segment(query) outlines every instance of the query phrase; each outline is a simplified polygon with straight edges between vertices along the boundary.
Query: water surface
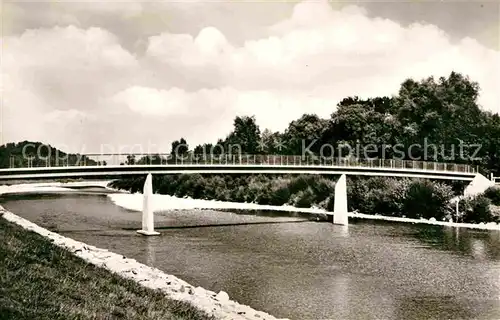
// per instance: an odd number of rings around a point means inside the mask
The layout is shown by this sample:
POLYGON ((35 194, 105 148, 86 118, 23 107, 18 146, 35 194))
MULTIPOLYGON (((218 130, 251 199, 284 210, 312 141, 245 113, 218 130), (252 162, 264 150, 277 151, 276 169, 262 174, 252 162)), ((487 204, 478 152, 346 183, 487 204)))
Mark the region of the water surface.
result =
POLYGON ((116 207, 106 196, 93 194, 45 194, 3 197, 2 203, 7 209, 42 226, 72 238, 125 255, 179 277, 196 286, 201 286, 214 291, 225 290, 234 300, 277 316, 300 320, 305 319, 500 319, 500 231, 470 230, 439 226, 365 221, 354 222, 347 228, 331 224, 306 221, 296 218, 247 215, 222 212, 195 210, 162 212, 155 215, 156 226, 164 227, 159 237, 143 237, 132 231, 140 228, 141 214, 116 207))

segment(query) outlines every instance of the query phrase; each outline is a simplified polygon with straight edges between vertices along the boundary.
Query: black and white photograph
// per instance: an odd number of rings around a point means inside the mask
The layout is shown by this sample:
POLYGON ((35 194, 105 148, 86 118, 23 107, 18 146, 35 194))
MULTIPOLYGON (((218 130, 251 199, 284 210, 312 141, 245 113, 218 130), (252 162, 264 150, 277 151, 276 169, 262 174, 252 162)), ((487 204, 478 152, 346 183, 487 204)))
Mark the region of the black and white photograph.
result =
POLYGON ((16 0, 0 0, 0 320, 500 320, 500 0, 16 0))

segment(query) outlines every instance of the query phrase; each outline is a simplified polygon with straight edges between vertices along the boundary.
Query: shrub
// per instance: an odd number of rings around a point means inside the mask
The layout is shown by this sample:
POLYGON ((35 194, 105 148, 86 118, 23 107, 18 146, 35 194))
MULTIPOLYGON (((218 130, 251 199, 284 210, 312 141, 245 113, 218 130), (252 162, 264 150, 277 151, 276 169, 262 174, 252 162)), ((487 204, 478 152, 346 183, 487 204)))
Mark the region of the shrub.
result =
POLYGON ((334 195, 336 182, 327 178, 322 177, 318 177, 317 179, 310 184, 310 186, 315 196, 314 202, 319 203, 325 200, 334 195))
POLYGON ((268 189, 270 188, 262 187, 261 187, 258 192, 255 201, 259 204, 261 204, 266 205, 270 203, 272 197, 271 190, 268 189))
POLYGON ((272 187, 271 198, 269 204, 274 205, 282 205, 289 202, 291 195, 289 188, 285 181, 281 180, 279 184, 275 185, 273 189, 272 187))
POLYGON ((243 202, 247 201, 246 197, 245 197, 248 192, 247 193, 247 189, 245 185, 240 185, 236 188, 232 190, 231 197, 235 202, 243 202))
POLYGON ((319 203, 319 207, 331 212, 335 211, 334 210, 334 204, 335 198, 333 194, 332 196, 331 196, 319 203))
POLYGON ((315 196, 312 189, 311 188, 307 188, 307 189, 299 191, 295 196, 292 204, 297 207, 302 208, 309 208, 313 205, 313 201, 315 196))
POLYGON ((310 184, 312 182, 311 179, 313 177, 304 175, 298 175, 300 176, 293 177, 290 182, 289 185, 289 190, 291 194, 295 194, 306 189, 310 184))
MULTIPOLYGON (((158 183, 158 184, 156 192, 161 194, 165 194, 174 195, 178 185, 179 181, 179 176, 181 175, 163 175, 158 183)), ((153 181, 155 180, 155 176, 153 176, 153 181)))
MULTIPOLYGON (((179 174, 176 175, 153 176, 153 186, 157 193, 175 195, 181 197, 187 196, 198 198, 243 202, 256 202, 260 204, 282 205, 286 203, 302 208, 317 205, 332 212, 334 208, 335 181, 329 177, 317 175, 261 175, 179 174)), ((404 215, 415 218, 427 218, 434 217, 440 220, 453 214, 454 208, 449 207, 449 200, 452 196, 452 186, 425 180, 400 179, 383 177, 348 177, 347 184, 348 207, 350 211, 358 210, 367 214, 380 214, 392 216, 400 216, 404 215)), ((112 187, 128 190, 132 192, 142 191, 145 177, 136 177, 118 180, 112 183, 112 187)), ((476 204, 477 217, 469 212, 467 219, 491 219, 487 213, 479 213, 481 206, 476 204)), ((490 196, 500 194, 500 190, 487 191, 490 196)))
POLYGON ((356 177, 352 178, 347 178, 347 187, 348 209, 350 211, 358 210, 361 212, 369 214, 370 213, 368 208, 367 201, 368 187, 366 181, 368 179, 362 179, 356 177))
POLYGON ((409 185, 404 202, 404 210, 407 214, 408 217, 417 218, 429 218, 433 217, 441 221, 448 213, 447 208, 449 201, 453 196, 453 192, 451 186, 439 183, 434 183, 428 180, 415 180, 409 185))
POLYGON ((500 188, 495 186, 489 188, 484 192, 484 196, 491 200, 491 203, 495 205, 500 205, 500 188))
POLYGON ((478 195, 478 196, 468 199, 464 201, 465 210, 463 218, 463 222, 472 223, 488 222, 493 221, 493 215, 490 208, 491 200, 483 195, 478 195))
POLYGON ((398 187, 398 180, 394 179, 375 177, 367 180, 367 187, 364 210, 369 214, 397 215, 400 211, 401 205, 395 201, 396 199, 394 190, 398 187))

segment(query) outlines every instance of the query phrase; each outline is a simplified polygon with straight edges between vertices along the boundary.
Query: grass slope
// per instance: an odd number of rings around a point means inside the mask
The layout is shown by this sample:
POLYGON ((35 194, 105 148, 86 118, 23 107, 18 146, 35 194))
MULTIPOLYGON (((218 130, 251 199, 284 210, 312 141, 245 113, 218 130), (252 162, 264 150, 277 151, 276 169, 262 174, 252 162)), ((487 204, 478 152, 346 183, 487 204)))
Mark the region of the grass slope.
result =
POLYGON ((50 241, 35 233, 7 221, 0 217, 0 319, 135 319, 213 319, 203 312, 186 303, 169 299, 161 292, 145 288, 131 280, 124 279, 102 268, 91 265, 67 251, 54 245, 50 241))

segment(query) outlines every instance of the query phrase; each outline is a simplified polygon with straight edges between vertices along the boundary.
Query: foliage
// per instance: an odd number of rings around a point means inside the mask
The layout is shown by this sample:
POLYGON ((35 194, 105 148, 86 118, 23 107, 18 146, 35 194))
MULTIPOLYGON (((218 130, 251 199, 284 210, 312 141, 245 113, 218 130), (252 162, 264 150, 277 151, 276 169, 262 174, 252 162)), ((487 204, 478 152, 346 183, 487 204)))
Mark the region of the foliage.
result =
POLYGON ((303 151, 311 144, 313 145, 308 149, 317 154, 318 154, 320 150, 321 144, 314 142, 322 138, 323 133, 326 129, 328 124, 328 120, 322 119, 316 115, 310 114, 305 114, 297 120, 291 122, 282 137, 285 148, 282 153, 293 155, 302 155, 303 151))
MULTIPOLYGON (((188 197, 200 199, 212 199, 226 201, 249 202, 267 205, 281 205, 285 204, 305 208, 316 206, 332 211, 334 207, 335 179, 328 176, 306 175, 254 175, 248 174, 234 175, 200 174, 178 174, 178 175, 153 176, 153 187, 155 192, 180 197, 188 197)), ((347 184, 348 206, 349 211, 357 211, 367 214, 379 214, 389 216, 403 216, 417 219, 422 218, 429 219, 446 220, 455 215, 455 208, 449 201, 454 195, 452 185, 420 179, 375 177, 348 177, 347 184)), ((467 221, 495 221, 495 217, 485 206, 491 202, 485 197, 472 200, 464 200, 460 202, 460 212, 467 212, 460 220, 467 221)), ((111 187, 127 190, 133 192, 141 192, 144 181, 144 176, 113 181, 111 187)))
POLYGON ((443 220, 447 213, 446 207, 449 201, 453 196, 452 188, 448 185, 440 183, 434 183, 428 180, 417 180, 410 183, 404 199, 404 205, 403 209, 407 216, 413 218, 424 218, 428 219, 433 217, 438 220, 443 220))
POLYGON ((230 133, 225 142, 225 144, 227 147, 227 152, 230 153, 234 152, 233 147, 240 146, 241 148, 241 152, 247 154, 257 154, 260 150, 259 151, 260 131, 259 127, 256 123, 256 120, 254 116, 251 117, 245 116, 243 117, 236 117, 234 121, 234 130, 230 133))
POLYGON ((175 156, 180 155, 184 155, 188 153, 189 147, 185 139, 183 138, 179 139, 181 140, 176 140, 172 142, 171 147, 171 154, 175 156))
POLYGON ((0 146, 0 168, 7 168, 11 167, 11 163, 15 167, 27 167, 29 162, 34 167, 54 166, 65 165, 89 165, 93 166, 98 164, 96 161, 80 154, 74 154, 68 153, 41 142, 24 141, 17 143, 10 143, 0 146))
POLYGON ((500 188, 495 186, 489 188, 484 192, 484 196, 489 199, 491 200, 492 204, 499 206, 500 206, 500 188))
POLYGON ((488 198, 483 195, 479 195, 472 198, 463 200, 464 204, 463 204, 462 208, 464 208, 463 218, 463 222, 471 223, 489 222, 495 220, 490 207, 491 202, 488 198))

